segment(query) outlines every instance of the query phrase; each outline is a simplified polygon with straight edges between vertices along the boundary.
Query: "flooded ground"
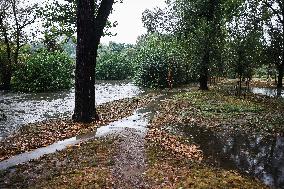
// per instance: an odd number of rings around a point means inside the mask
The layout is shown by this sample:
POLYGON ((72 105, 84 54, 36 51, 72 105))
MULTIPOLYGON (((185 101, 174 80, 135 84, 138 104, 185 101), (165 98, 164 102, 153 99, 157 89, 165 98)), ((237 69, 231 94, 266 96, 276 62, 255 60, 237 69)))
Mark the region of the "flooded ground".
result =
POLYGON ((9 167, 14 166, 21 163, 28 162, 29 160, 36 159, 46 154, 50 154, 62 150, 71 145, 77 144, 83 141, 86 141, 94 138, 107 137, 112 137, 125 133, 124 131, 127 130, 137 134, 141 136, 141 137, 145 137, 147 131, 146 127, 149 121, 150 112, 146 112, 142 109, 134 112, 132 116, 114 122, 108 125, 98 128, 96 132, 83 135, 57 142, 49 146, 37 149, 33 151, 20 154, 13 157, 4 161, 0 162, 0 170, 3 170, 9 167))
MULTIPOLYGON (((13 131, 23 124, 32 123, 52 118, 70 117, 74 108, 74 89, 70 89, 72 90, 50 93, 38 93, 32 94, 16 93, 12 93, 0 92, 0 109, 7 119, 0 121, 0 138, 6 136, 13 131)), ((104 103, 129 97, 134 97, 142 92, 139 88, 128 82, 107 81, 103 81, 96 84, 96 104, 98 105, 104 103)))
MULTIPOLYGON (((82 135, 74 137, 61 141, 55 143, 51 145, 45 147, 39 148, 33 151, 20 154, 12 157, 6 160, 0 162, 0 171, 16 165, 27 162, 31 160, 39 158, 44 155, 54 153, 58 151, 62 150, 71 145, 74 145, 84 141, 87 141, 91 139, 96 138, 118 137, 127 138, 131 135, 136 135, 135 139, 140 138, 144 142, 147 131, 147 125, 154 115, 155 109, 160 101, 168 97, 168 95, 157 95, 157 100, 152 102, 146 107, 137 110, 130 116, 111 123, 105 126, 99 127, 95 132, 82 135)), ((131 146, 130 142, 128 145, 131 146)), ((144 143, 143 146, 144 149, 144 143)))
POLYGON ((229 169, 237 169, 244 173, 257 177, 267 185, 278 188, 284 188, 284 137, 276 136, 272 138, 266 138, 259 136, 252 136, 239 133, 214 132, 197 126, 188 126, 181 129, 175 128, 179 131, 191 141, 199 145, 205 156, 208 163, 229 169))
POLYGON ((284 90, 282 89, 283 90, 279 89, 267 88, 264 88, 254 87, 250 89, 250 93, 251 92, 255 94, 259 94, 271 97, 283 97, 284 99, 284 90))
MULTIPOLYGON (((271 138, 266 138, 259 136, 254 136, 238 133, 215 132, 196 126, 189 126, 179 131, 191 141, 199 145, 209 163, 218 166, 230 169, 238 169, 244 173, 257 177, 268 185, 284 189, 284 137, 280 136, 276 136, 271 138)), ((56 118, 62 116, 70 116, 73 110, 74 94, 74 90, 56 93, 28 94, 1 93, 0 105, 7 116, 7 122, 0 122, 0 136, 10 132, 22 124, 38 121, 49 118, 56 118)), ((134 134, 136 139, 142 136, 141 141, 137 146, 137 150, 144 141, 144 136, 147 131, 146 127, 154 112, 155 107, 158 105, 159 101, 157 101, 142 109, 136 111, 132 116, 122 119, 100 128, 94 133, 90 133, 87 135, 74 137, 37 150, 19 155, 6 160, 0 163, 0 169, 4 169, 11 166, 42 156, 42 155, 56 152, 76 143, 96 137, 104 137, 118 133, 124 136, 124 131, 127 131, 125 135, 126 136, 130 133, 134 134)), ((96 85, 96 96, 97 104, 128 97, 132 97, 141 94, 142 90, 130 83, 116 83, 103 82, 96 85)), ((279 96, 279 92, 272 89, 260 88, 252 88, 251 92, 271 96, 279 96)), ((118 163, 124 157, 123 153, 118 158, 118 163)), ((135 144, 135 141, 127 141, 121 144, 131 143, 135 144)), ((166 96, 158 92, 162 96, 159 100, 163 100, 166 96)), ((177 90, 172 93, 182 92, 177 90)), ((127 145, 122 145, 125 150, 127 145)), ((125 166, 119 164, 119 168, 125 166)), ((134 138, 132 137, 125 137, 126 138, 134 138)))

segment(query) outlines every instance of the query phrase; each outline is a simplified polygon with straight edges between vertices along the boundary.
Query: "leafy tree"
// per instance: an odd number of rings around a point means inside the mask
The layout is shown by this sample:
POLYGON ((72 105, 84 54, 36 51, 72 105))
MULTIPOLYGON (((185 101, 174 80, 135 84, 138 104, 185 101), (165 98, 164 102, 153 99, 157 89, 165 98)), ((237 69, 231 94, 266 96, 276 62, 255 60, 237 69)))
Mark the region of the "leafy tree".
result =
POLYGON ((103 0, 101 1, 96 15, 94 15, 95 5, 93 0, 78 0, 77 3, 77 55, 76 59, 75 82, 75 108, 73 116, 73 120, 81 122, 90 122, 94 118, 98 119, 96 112, 95 103, 95 78, 93 74, 95 70, 97 53, 101 37, 109 15, 111 12, 114 0, 103 0))
POLYGON ((265 11, 263 11, 263 18, 266 19, 266 26, 269 28, 267 32, 270 38, 270 50, 268 51, 272 51, 273 55, 276 55, 273 57, 271 57, 278 71, 278 81, 277 85, 278 89, 283 87, 284 67, 284 5, 283 0, 258 0, 259 4, 262 5, 262 6, 265 11))
MULTIPOLYGON (((50 1, 46 0, 45 6, 40 8, 38 12, 43 19, 44 20, 43 25, 45 29, 44 34, 44 41, 47 48, 51 50, 57 50, 62 44, 57 44, 59 40, 64 44, 64 43, 69 41, 71 38, 73 42, 76 42, 76 36, 75 38, 76 28, 76 11, 77 7, 76 0, 66 0, 58 1, 60 0, 50 1), (64 38, 64 40, 61 39, 64 38)), ((104 35, 113 35, 108 29, 116 26, 117 22, 112 23, 108 20, 104 29, 104 35)), ((94 0, 94 9, 93 11, 94 17, 97 13, 100 5, 100 1, 94 0)))
POLYGON ((225 23, 224 10, 223 6, 225 1, 219 0, 194 1, 192 0, 167 0, 168 6, 167 10, 161 11, 158 8, 155 12, 145 11, 143 19, 145 25, 149 31, 160 31, 170 33, 178 37, 189 55, 192 63, 197 65, 198 70, 196 70, 199 74, 200 89, 207 90, 208 86, 207 82, 209 77, 210 66, 214 65, 218 66, 222 61, 222 51, 224 44, 224 36, 223 32, 225 23))
POLYGON ((20 49, 25 45, 27 38, 26 31, 25 33, 25 28, 35 22, 36 18, 35 11, 38 5, 36 4, 31 5, 27 5, 27 1, 23 5, 23 1, 17 0, 6 0, 0 2, 0 40, 5 44, 6 52, 6 62, 2 62, 2 69, 1 79, 3 84, 0 88, 6 89, 10 89, 11 85, 11 81, 13 70, 13 64, 17 66, 19 59, 20 49))
POLYGON ((163 88, 175 86, 187 83, 191 81, 195 80, 194 70, 189 63, 186 55, 187 55, 179 41, 174 36, 170 35, 160 34, 154 33, 140 38, 136 47, 136 51, 134 61, 136 66, 134 79, 136 84, 146 87, 157 88, 163 88))
POLYGON ((261 15, 258 14, 259 8, 257 3, 253 1, 245 1, 240 5, 238 10, 235 11, 237 14, 233 16, 231 21, 228 26, 229 34, 228 40, 230 45, 230 56, 231 67, 241 80, 244 77, 251 78, 253 74, 253 70, 261 65, 261 60, 263 44, 263 22, 261 22, 261 15))

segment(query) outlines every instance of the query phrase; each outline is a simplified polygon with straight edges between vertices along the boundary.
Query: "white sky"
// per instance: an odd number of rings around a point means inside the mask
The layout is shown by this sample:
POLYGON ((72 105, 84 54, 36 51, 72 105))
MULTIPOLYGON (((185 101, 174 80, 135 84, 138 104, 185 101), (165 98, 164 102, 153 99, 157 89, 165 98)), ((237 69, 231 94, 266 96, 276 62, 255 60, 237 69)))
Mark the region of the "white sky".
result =
POLYGON ((164 7, 165 5, 164 0, 123 0, 123 3, 116 3, 114 6, 114 11, 112 15, 110 15, 110 20, 112 21, 116 21, 118 22, 118 26, 116 28, 112 28, 110 31, 114 33, 117 33, 117 36, 109 37, 107 36, 102 38, 101 41, 103 43, 107 43, 110 41, 120 42, 123 43, 130 43, 134 44, 135 43, 138 36, 144 33, 146 33, 146 29, 143 26, 142 19, 141 21, 142 16, 142 12, 143 13, 145 9, 152 9, 156 7, 164 7))
MULTIPOLYGON (((147 9, 153 10, 156 7, 165 7, 165 0, 123 0, 123 3, 116 3, 113 8, 114 10, 112 14, 110 15, 110 19, 112 22, 117 21, 118 23, 117 27, 109 29, 114 34, 118 35, 110 37, 107 36, 102 38, 101 42, 106 44, 110 41, 121 43, 130 43, 134 44, 138 36, 146 32, 146 30, 143 26, 142 19, 141 21, 143 11, 147 9)), ((37 2, 42 3, 46 0, 29 0, 32 2, 37 2)))

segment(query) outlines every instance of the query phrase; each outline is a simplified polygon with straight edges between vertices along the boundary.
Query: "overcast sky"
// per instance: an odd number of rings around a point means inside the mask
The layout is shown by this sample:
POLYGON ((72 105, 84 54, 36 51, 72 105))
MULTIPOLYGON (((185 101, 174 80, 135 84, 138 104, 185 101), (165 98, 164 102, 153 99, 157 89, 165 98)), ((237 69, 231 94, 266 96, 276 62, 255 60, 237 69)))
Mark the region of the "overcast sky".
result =
POLYGON ((143 26, 142 19, 141 21, 142 13, 143 11, 148 8, 148 9, 152 9, 158 6, 159 7, 164 7, 165 5, 164 0, 123 0, 123 4, 119 3, 115 4, 113 13, 110 17, 111 22, 112 21, 117 21, 119 25, 111 30, 113 33, 117 33, 117 36, 111 37, 105 37, 101 39, 102 44, 103 43, 107 43, 110 41, 129 43, 135 43, 138 36, 144 33, 146 33, 146 29, 143 26))
MULTIPOLYGON (((112 28, 110 31, 117 34, 117 36, 109 37, 107 36, 102 38, 101 41, 103 43, 108 43, 109 41, 113 41, 123 43, 130 43, 134 44, 135 43, 138 36, 144 33, 146 33, 146 29, 143 26, 142 19, 141 21, 143 11, 147 9, 153 9, 156 7, 161 7, 161 8, 165 6, 164 0, 123 0, 123 3, 117 3, 113 6, 114 10, 112 14, 110 15, 110 19, 112 22, 116 21, 118 22, 118 26, 116 28, 112 28)), ((47 0, 30 0, 32 2, 44 3, 47 0)))

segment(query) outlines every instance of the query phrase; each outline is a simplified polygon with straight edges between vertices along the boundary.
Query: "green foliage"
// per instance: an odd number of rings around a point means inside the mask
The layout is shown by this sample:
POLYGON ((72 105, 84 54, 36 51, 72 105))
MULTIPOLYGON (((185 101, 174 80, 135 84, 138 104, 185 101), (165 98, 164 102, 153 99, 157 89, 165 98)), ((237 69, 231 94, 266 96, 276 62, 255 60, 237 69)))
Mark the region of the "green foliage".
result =
POLYGON ((26 63, 19 69, 15 73, 13 79, 13 88, 18 91, 27 92, 41 92, 68 89, 72 86, 72 81, 73 61, 64 53, 56 51, 54 52, 47 52, 45 49, 40 51, 33 54, 28 58, 26 63))
MULTIPOLYGON (((46 5, 38 9, 38 15, 44 19, 43 26, 46 29, 45 34, 50 38, 54 38, 60 36, 67 36, 67 38, 72 38, 74 42, 75 40, 74 35, 76 32, 76 17, 77 1, 73 0, 64 0, 58 1, 60 0, 49 1, 47 0, 45 4, 46 5)), ((105 28, 104 35, 113 35, 109 30, 110 28, 115 27, 116 27, 117 23, 116 21, 114 22, 107 21, 106 30, 105 28)), ((95 15, 97 14, 99 6, 101 2, 99 1, 95 1, 94 14, 95 15)))
POLYGON ((103 80, 123 80, 131 78, 133 75, 133 65, 131 59, 133 52, 133 48, 129 45, 113 43, 110 43, 109 46, 101 46, 98 57, 96 68, 96 79, 103 80))
POLYGON ((135 83, 141 86, 155 88, 162 88, 169 87, 169 83, 168 81, 172 76, 173 86, 175 86, 186 83, 193 80, 196 80, 196 76, 194 72, 194 68, 187 61, 186 52, 175 38, 169 36, 156 34, 145 36, 137 45, 136 49, 136 53, 134 61, 136 66, 134 79, 135 83))

